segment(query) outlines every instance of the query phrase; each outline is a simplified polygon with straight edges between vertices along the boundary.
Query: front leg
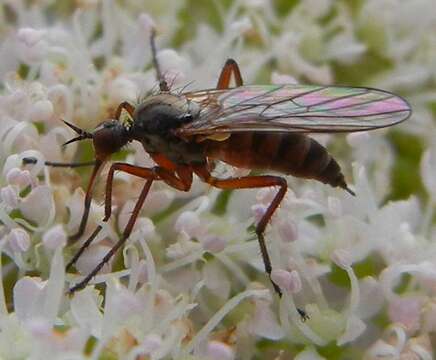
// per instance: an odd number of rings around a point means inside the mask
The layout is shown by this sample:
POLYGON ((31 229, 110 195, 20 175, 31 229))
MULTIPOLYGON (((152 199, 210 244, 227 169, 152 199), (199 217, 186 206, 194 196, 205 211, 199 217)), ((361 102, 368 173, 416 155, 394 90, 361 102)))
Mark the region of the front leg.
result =
MULTIPOLYGON (((146 168, 124 163, 113 163, 107 176, 105 199, 105 215, 103 219, 104 222, 108 221, 111 215, 112 201, 111 202, 113 180, 115 171, 120 171, 146 179, 147 181, 143 189, 121 238, 107 254, 99 264, 84 279, 69 290, 70 294, 85 287, 87 284, 100 270, 126 241, 130 235, 137 218, 153 181, 158 180, 162 180, 170 186, 179 190, 186 191, 190 189, 192 182, 192 170, 187 167, 178 167, 175 173, 161 167, 157 166, 153 168, 146 168)), ((67 270, 75 263, 85 250, 92 242, 101 230, 102 228, 99 224, 93 233, 81 247, 67 266, 67 270)))

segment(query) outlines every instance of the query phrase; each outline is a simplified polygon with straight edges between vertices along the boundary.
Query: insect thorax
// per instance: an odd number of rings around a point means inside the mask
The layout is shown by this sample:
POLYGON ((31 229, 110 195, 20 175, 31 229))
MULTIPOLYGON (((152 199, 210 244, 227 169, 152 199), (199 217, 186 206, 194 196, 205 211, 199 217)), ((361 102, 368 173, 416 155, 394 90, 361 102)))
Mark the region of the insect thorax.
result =
POLYGON ((137 107, 133 116, 134 121, 130 130, 132 138, 141 142, 145 150, 150 153, 162 153, 172 161, 179 164, 186 164, 194 162, 203 162, 204 158, 202 147, 193 142, 188 142, 175 135, 175 130, 181 126, 196 120, 199 114, 199 108, 197 104, 189 101, 184 96, 180 96, 169 94, 158 94, 147 99, 137 107))

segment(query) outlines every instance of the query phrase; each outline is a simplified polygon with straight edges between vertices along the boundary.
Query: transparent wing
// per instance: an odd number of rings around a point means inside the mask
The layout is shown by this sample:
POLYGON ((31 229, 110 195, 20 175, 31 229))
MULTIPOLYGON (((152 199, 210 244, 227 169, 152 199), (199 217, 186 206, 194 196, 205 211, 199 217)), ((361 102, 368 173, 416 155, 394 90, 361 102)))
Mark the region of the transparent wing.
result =
POLYGON ((185 125, 179 130, 179 134, 185 136, 200 134, 210 134, 218 132, 261 131, 294 132, 349 132, 370 130, 390 126, 405 120, 411 115, 410 105, 400 97, 382 90, 366 88, 330 86, 294 85, 277 85, 255 86, 244 86, 227 90, 208 90, 184 94, 189 100, 199 103, 201 110, 197 120, 185 125))

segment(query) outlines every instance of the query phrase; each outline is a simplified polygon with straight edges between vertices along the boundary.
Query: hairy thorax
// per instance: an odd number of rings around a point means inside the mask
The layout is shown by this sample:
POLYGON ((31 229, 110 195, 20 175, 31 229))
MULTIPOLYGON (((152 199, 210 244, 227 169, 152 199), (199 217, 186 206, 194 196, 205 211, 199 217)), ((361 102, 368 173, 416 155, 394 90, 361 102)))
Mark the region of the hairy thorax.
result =
POLYGON ((187 141, 176 136, 175 132, 179 127, 196 120, 199 114, 199 109, 198 105, 188 100, 184 96, 180 96, 169 94, 160 94, 149 98, 136 108, 133 118, 134 120, 131 129, 132 138, 141 142, 145 150, 152 155, 155 154, 162 154, 174 163, 182 165, 196 163, 205 163, 205 158, 202 146, 193 141, 187 141))

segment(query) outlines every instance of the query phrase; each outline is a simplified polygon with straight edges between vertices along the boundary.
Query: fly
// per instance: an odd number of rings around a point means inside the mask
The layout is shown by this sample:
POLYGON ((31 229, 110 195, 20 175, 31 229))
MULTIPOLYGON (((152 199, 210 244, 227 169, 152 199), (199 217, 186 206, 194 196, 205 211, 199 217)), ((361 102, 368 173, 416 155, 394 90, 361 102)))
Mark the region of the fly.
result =
MULTIPOLYGON (((172 93, 161 72, 156 55, 154 30, 151 36, 151 48, 160 90, 159 94, 151 96, 135 107, 125 101, 119 105, 113 118, 104 122, 90 133, 64 121, 79 135, 66 143, 88 139, 93 141, 95 152, 94 168, 86 191, 84 211, 77 233, 69 237, 72 242, 78 239, 85 233, 95 181, 102 166, 111 156, 131 141, 139 141, 157 165, 147 168, 121 162, 113 162, 108 173, 105 194, 105 215, 102 222, 108 221, 111 215, 112 183, 116 170, 145 179, 145 183, 128 222, 121 237, 100 262, 86 277, 70 289, 70 293, 83 289, 128 239, 151 186, 154 181, 163 181, 171 187, 181 191, 190 191, 194 174, 209 185, 222 189, 248 189, 278 186, 278 191, 256 226, 256 232, 266 273, 271 277, 272 266, 264 238, 265 228, 287 192, 287 183, 284 177, 268 175, 250 176, 222 179, 215 177, 211 173, 215 162, 220 161, 241 168, 273 171, 288 175, 316 180, 334 187, 339 187, 354 196, 353 191, 348 187, 339 165, 323 146, 307 135, 314 133, 336 133, 364 131, 388 127, 406 120, 412 114, 409 104, 399 96, 380 89, 334 86, 298 85, 254 85, 244 86, 240 70, 236 62, 230 58, 225 64, 218 79, 216 88, 179 94, 172 93), (129 114, 131 120, 126 122, 119 121, 123 110, 129 114), (232 76, 237 86, 229 87, 232 76)), ((102 226, 98 226, 66 266, 68 271, 101 230, 102 226)), ((52 166, 85 166, 91 163, 64 164, 45 162, 52 166)), ((276 292, 281 296, 281 289, 271 281, 276 292)), ((27 158, 28 163, 35 162, 27 158)))

